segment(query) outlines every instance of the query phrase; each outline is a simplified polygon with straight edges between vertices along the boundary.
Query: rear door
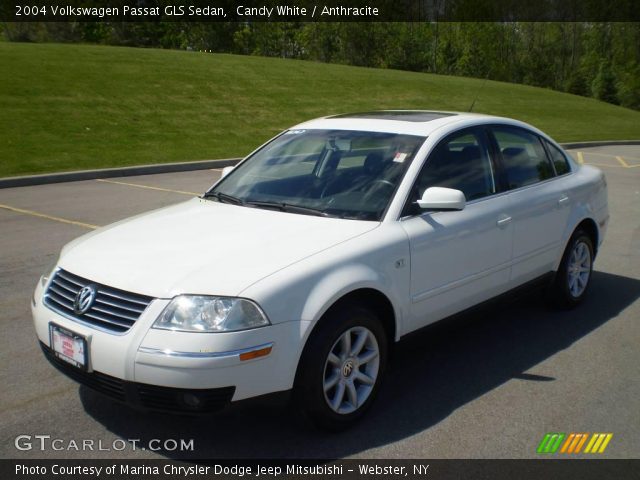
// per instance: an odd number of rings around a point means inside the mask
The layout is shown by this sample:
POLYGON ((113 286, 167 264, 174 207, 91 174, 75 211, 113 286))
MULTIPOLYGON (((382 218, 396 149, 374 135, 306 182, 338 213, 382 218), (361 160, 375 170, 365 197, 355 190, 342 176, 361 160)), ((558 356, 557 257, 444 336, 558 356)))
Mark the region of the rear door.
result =
POLYGON ((560 252, 562 235, 569 213, 570 198, 564 187, 564 182, 556 176, 555 169, 546 152, 541 139, 537 134, 523 128, 512 126, 492 126, 491 131, 504 176, 503 183, 509 192, 510 204, 510 213, 513 223, 513 262, 511 272, 511 285, 516 286, 551 271, 560 252))

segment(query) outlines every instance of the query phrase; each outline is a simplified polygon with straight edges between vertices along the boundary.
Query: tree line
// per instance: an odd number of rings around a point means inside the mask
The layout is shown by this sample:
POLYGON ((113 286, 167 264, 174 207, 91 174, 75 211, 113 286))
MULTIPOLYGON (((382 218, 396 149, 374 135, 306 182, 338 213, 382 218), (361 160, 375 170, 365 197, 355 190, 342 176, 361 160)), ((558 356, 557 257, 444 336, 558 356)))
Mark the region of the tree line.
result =
POLYGON ((215 22, 205 23, 183 22, 84 22, 43 23, 6 23, 1 26, 6 40, 34 42, 78 42, 143 47, 153 47, 300 59, 378 68, 386 68, 482 78, 544 87, 589 97, 640 110, 640 22, 429 22, 345 23, 259 22, 215 22))

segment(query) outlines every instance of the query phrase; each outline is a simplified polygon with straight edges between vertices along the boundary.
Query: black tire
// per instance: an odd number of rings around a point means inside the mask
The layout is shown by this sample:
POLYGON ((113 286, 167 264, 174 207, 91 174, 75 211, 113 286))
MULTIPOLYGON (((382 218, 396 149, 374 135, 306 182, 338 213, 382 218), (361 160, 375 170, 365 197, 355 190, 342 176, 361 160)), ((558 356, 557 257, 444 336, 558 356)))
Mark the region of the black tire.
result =
MULTIPOLYGON (((373 311, 358 305, 343 305, 327 313, 309 339, 301 357, 294 388, 294 399, 300 411, 319 429, 336 432, 348 428, 361 419, 372 404, 379 389, 386 365, 388 348, 388 339, 381 322, 373 311), (366 331, 373 335, 375 343, 367 333, 367 344, 373 348, 361 351, 362 355, 348 356, 340 368, 335 368, 329 360, 329 354, 334 353, 344 345, 338 342, 349 332, 349 338, 357 340, 366 331), (330 381, 338 370, 339 383, 354 385, 355 391, 362 394, 365 398, 353 411, 349 411, 353 406, 348 399, 349 388, 342 388, 346 400, 339 403, 345 411, 337 412, 330 405, 330 396, 336 400, 338 390, 331 390, 325 395, 325 381, 330 381), (374 383, 370 386, 358 383, 359 372, 369 374, 366 369, 372 367, 371 363, 359 365, 350 364, 350 359, 357 360, 371 354, 376 346, 378 350, 377 372, 374 383)), ((357 348, 357 344, 352 344, 352 348, 357 348)))
MULTIPOLYGON (((583 301, 587 293, 592 274, 594 255, 594 248, 592 239, 585 231, 580 229, 575 231, 567 245, 563 257, 551 288, 551 294, 554 302, 558 307, 566 309, 574 308, 583 301), (586 255, 588 255, 588 267, 586 282, 582 281, 578 282, 579 288, 575 288, 575 265, 572 261, 572 256, 576 249, 584 248, 586 255)), ((586 268, 585 264, 581 268, 586 268)))

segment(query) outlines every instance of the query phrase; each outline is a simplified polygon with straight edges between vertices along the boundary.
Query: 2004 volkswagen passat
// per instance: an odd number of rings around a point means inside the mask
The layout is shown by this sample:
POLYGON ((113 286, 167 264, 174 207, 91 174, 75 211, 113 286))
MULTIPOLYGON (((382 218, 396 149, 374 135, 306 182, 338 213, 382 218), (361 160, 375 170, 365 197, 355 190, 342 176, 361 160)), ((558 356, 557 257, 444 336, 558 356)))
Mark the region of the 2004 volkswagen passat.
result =
POLYGON ((345 428, 363 415, 373 401, 383 374, 390 345, 410 332, 534 280, 550 276, 552 296, 563 306, 574 306, 583 299, 608 221, 606 182, 600 170, 576 164, 553 140, 539 130, 518 121, 482 115, 419 111, 384 111, 319 118, 289 129, 253 152, 200 197, 126 220, 85 235, 64 247, 56 267, 39 281, 31 306, 38 338, 48 359, 68 376, 114 398, 147 409, 205 413, 231 402, 274 392, 293 390, 295 400, 316 424, 331 429, 345 428))

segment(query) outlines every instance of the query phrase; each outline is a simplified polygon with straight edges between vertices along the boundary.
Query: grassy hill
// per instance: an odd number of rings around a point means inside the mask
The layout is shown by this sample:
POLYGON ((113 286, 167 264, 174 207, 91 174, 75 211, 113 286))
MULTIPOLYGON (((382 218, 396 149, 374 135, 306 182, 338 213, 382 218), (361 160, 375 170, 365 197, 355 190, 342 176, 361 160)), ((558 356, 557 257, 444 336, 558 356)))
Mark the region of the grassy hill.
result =
MULTIPOLYGON (((242 156, 279 131, 300 121, 329 114, 385 108, 467 110, 482 84, 481 80, 388 70, 381 70, 289 60, 192 52, 79 45, 0 43, 0 177, 46 172, 189 160, 242 156)), ((589 99, 531 87, 487 81, 473 111, 509 116, 532 123, 560 141, 640 138, 640 113, 589 99)))

